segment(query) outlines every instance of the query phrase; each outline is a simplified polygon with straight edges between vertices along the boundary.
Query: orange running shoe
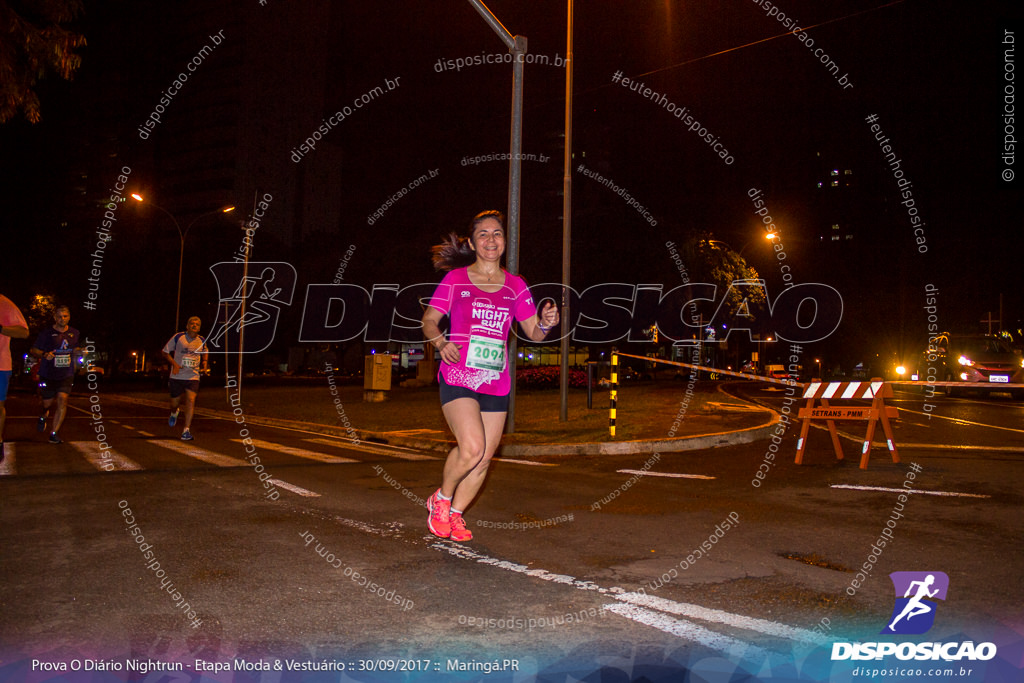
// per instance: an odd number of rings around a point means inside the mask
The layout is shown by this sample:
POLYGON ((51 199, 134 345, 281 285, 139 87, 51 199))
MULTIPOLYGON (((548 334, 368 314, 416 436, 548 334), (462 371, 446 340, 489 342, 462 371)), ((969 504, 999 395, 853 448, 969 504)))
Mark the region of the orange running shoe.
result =
POLYGON ((472 540, 473 534, 467 528, 464 520, 462 514, 457 512, 450 515, 450 536, 451 540, 462 542, 472 540))
POLYGON ((434 534, 442 538, 447 538, 451 535, 450 512, 451 501, 437 499, 435 494, 433 494, 427 501, 430 512, 428 519, 428 528, 434 534))

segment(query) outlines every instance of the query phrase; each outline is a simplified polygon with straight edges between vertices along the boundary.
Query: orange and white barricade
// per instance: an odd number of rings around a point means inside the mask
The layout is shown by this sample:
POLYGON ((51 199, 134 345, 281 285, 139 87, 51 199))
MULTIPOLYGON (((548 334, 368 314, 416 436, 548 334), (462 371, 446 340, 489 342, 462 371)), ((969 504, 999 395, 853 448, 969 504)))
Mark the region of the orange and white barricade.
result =
POLYGON ((835 424, 836 420, 867 420, 868 424, 860 460, 860 469, 867 469, 871 447, 877 424, 881 422, 893 462, 898 464, 899 460, 890 419, 898 419, 898 408, 885 404, 885 398, 893 398, 893 390, 890 384, 876 377, 869 382, 812 382, 806 385, 803 396, 808 402, 799 411, 797 416, 803 420, 795 461, 797 465, 802 463, 812 420, 826 420, 837 459, 843 460, 844 456, 835 424), (871 406, 855 406, 831 405, 832 400, 871 399, 871 406))

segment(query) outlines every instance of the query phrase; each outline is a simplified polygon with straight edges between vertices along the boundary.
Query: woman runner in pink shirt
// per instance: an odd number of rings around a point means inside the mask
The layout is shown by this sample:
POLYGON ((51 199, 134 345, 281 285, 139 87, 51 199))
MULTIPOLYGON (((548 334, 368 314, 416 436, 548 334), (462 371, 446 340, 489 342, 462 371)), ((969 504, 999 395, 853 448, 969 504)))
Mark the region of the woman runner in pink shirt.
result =
POLYGON ((500 267, 505 247, 504 216, 498 211, 485 211, 474 217, 469 238, 458 238, 454 233, 432 250, 435 269, 447 271, 432 298, 422 319, 423 335, 436 348, 442 361, 438 376, 443 413, 458 442, 446 459, 441 487, 427 499, 429 530, 437 536, 468 542, 472 537, 462 516, 480 490, 504 428, 511 386, 506 341, 514 317, 530 340, 540 342, 559 321, 558 307, 548 301, 538 315, 525 281, 500 267), (446 315, 450 322, 447 338, 438 325, 446 315))

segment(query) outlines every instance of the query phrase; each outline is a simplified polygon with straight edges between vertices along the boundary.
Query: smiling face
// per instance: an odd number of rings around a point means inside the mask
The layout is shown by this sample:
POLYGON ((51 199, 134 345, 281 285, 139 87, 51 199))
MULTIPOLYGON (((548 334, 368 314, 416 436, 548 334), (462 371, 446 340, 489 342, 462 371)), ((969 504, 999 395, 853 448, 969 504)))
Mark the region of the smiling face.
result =
POLYGON ((505 249, 505 231, 498 219, 488 217, 474 225, 471 236, 470 245, 476 253, 478 261, 484 261, 490 263, 500 263, 500 259, 505 249))

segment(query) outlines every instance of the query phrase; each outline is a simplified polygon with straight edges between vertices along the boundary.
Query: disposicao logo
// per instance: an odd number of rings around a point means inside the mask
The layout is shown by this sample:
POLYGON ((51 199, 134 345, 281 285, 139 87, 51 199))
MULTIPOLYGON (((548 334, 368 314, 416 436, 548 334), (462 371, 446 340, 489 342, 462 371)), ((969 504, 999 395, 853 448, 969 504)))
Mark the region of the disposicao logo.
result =
MULTIPOLYGON (((894 572, 890 574, 895 593, 895 605, 887 626, 879 633, 884 634, 914 635, 926 633, 933 627, 939 600, 945 600, 949 585, 949 578, 945 573, 937 571, 921 571, 917 572, 894 572)), ((958 642, 855 642, 833 642, 831 660, 879 660, 893 655, 900 660, 986 661, 995 657, 997 653, 996 645, 988 641, 976 645, 971 641, 958 642)))
POLYGON ((880 633, 885 634, 923 634, 932 628, 935 619, 937 604, 936 600, 945 600, 949 584, 949 578, 945 573, 937 571, 917 572, 891 572, 890 577, 893 583, 896 597, 893 612, 888 625, 880 633))

